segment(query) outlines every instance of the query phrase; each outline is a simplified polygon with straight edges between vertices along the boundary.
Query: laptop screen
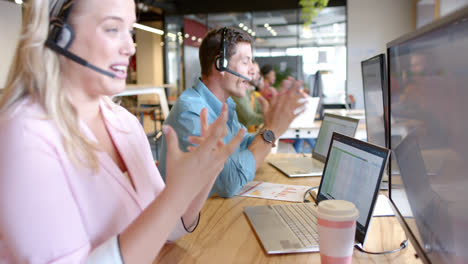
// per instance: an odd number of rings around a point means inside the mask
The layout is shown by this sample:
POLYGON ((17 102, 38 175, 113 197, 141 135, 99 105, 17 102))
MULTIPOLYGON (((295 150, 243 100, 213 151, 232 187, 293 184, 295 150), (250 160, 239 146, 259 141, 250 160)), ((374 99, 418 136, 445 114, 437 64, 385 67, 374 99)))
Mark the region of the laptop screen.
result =
POLYGON ((317 201, 331 199, 344 200, 353 202, 359 210, 359 217, 357 221, 356 238, 358 242, 363 243, 372 214, 384 168, 387 161, 389 150, 352 138, 337 133, 333 133, 333 137, 318 194, 317 201))
POLYGON ((353 137, 356 131, 359 121, 358 119, 337 115, 326 113, 324 117, 322 122, 314 149, 312 154, 314 158, 325 162, 329 148, 333 132, 337 132, 343 134, 347 136, 353 137))
POLYGON ((317 109, 320 99, 319 97, 308 97, 303 99, 306 103, 305 108, 303 113, 296 117, 290 125, 290 128, 306 128, 313 127, 314 120, 316 115, 317 109))

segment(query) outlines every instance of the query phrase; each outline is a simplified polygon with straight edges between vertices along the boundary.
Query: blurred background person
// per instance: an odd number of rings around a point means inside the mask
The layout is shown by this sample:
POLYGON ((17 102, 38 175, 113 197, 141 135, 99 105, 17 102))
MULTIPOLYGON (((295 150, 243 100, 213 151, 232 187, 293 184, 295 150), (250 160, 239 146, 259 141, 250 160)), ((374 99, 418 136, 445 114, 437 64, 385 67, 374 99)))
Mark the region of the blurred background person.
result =
POLYGON ((262 82, 262 78, 260 74, 260 69, 257 61, 253 61, 253 70, 249 73, 249 77, 252 79, 250 89, 246 90, 246 95, 242 97, 232 96, 232 97, 236 104, 236 113, 237 113, 239 122, 245 126, 248 130, 248 132, 255 132, 263 124, 264 120, 262 109, 268 105, 267 101, 262 97, 257 98, 254 91, 256 87, 260 86, 262 82))
POLYGON ((263 78, 263 85, 259 85, 258 89, 260 93, 263 97, 269 101, 271 98, 277 94, 277 91, 273 86, 276 80, 276 73, 274 70, 272 65, 268 64, 262 66, 261 70, 261 74, 263 78))

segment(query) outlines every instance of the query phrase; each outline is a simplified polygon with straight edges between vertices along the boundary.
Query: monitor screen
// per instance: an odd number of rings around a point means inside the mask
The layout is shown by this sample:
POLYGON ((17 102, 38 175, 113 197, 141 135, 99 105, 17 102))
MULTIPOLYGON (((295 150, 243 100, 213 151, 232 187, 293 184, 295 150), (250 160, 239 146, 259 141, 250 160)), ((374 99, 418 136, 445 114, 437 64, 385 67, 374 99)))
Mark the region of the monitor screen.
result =
POLYGON ((385 65, 386 63, 384 54, 379 55, 361 62, 364 101, 367 137, 367 141, 382 147, 386 147, 386 137, 384 113, 384 98, 383 94, 387 84, 385 76, 386 74, 386 69, 385 65))
POLYGON ((387 46, 389 86, 390 134, 390 146, 394 153, 391 166, 390 197, 397 210, 397 214, 420 256, 426 263, 468 263, 468 194, 468 175, 468 139, 467 135, 468 127, 468 85, 468 7, 416 31, 391 42, 387 46))
POLYGON ((337 132, 345 135, 353 137, 355 134, 359 121, 358 119, 331 114, 327 113, 324 116, 319 132, 315 146, 312 153, 313 157, 319 159, 317 160, 325 161, 327 156, 333 132, 337 132))

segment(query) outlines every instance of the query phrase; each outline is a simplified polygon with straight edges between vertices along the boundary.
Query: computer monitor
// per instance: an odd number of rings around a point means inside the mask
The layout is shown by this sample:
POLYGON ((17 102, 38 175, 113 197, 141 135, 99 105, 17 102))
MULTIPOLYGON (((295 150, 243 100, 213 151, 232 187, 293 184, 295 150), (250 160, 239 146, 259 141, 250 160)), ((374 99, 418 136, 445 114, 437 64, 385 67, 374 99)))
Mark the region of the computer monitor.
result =
POLYGON ((390 146, 393 151, 391 163, 397 162, 397 166, 390 166, 390 199, 396 210, 396 214, 420 257, 426 263, 468 263, 468 189, 468 136, 468 102, 468 8, 464 8, 418 30, 395 40, 387 44, 389 99, 389 114, 390 146))
POLYGON ((319 119, 323 119, 324 111, 322 103, 323 95, 323 83, 322 74, 319 70, 310 78, 309 95, 312 97, 319 97, 320 101, 317 110, 319 114, 319 119))
POLYGON ((384 114, 384 91, 387 87, 386 76, 386 62, 384 53, 361 62, 362 77, 363 83, 363 89, 365 112, 366 127, 367 137, 367 141, 373 144, 383 147, 387 147, 386 138, 386 126, 384 114))
MULTIPOLYGON (((383 147, 388 147, 387 137, 388 139, 388 105, 385 101, 387 96, 386 60, 384 54, 380 54, 361 62, 362 77, 363 83, 363 89, 365 112, 366 127, 367 137, 367 141, 373 144, 383 147)), ((381 189, 388 189, 388 168, 386 168, 382 180, 381 189)))

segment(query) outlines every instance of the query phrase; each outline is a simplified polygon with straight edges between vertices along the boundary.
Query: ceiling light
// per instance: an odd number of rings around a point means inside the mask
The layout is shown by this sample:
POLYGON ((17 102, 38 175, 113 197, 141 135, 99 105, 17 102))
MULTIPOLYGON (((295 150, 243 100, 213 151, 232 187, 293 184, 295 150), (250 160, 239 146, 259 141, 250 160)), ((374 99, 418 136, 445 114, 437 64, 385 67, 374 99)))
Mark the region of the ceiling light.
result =
POLYGON ((310 28, 305 28, 302 33, 302 37, 306 39, 308 39, 312 38, 313 34, 310 28))
POLYGON ((267 23, 263 25, 265 26, 264 27, 268 28, 269 26, 269 24, 267 23))
POLYGON ((245 25, 243 23, 239 23, 239 27, 241 28, 245 25))
POLYGON ((201 43, 202 41, 202 39, 200 38, 198 38, 198 42, 201 43))
POLYGON ((251 33, 253 37, 254 36, 257 34, 254 32, 251 33))
POLYGON ((189 38, 189 34, 187 32, 185 35, 185 38, 189 38))
POLYGON ((252 33, 252 30, 250 29, 248 29, 248 33, 252 33))
POLYGON ((195 35, 194 37, 193 35, 191 38, 192 41, 195 41, 196 39, 195 35))
POLYGON ((245 30, 248 30, 248 28, 249 27, 245 26, 244 25, 243 30, 247 31, 245 30))
POLYGON ((144 25, 136 23, 134 23, 133 26, 135 28, 146 31, 157 34, 162 35, 164 34, 164 31, 144 25))
POLYGON ((265 27, 269 30, 272 30, 272 27, 269 26, 265 27))
POLYGON ((178 32, 177 34, 178 36, 182 36, 182 32, 178 32))
POLYGON ((21 4, 19 5, 23 4, 23 1, 21 0, 15 0, 16 5, 17 4, 21 4))

